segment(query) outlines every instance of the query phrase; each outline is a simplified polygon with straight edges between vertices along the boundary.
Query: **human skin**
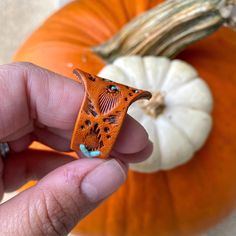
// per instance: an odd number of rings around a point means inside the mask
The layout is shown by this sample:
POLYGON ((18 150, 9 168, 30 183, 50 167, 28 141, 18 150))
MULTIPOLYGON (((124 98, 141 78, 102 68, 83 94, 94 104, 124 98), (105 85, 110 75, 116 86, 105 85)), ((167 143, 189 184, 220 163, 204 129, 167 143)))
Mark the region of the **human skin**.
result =
POLYGON ((152 152, 152 145, 144 128, 131 117, 127 116, 112 152, 111 157, 105 160, 96 158, 83 158, 76 160, 63 152, 70 151, 70 140, 74 126, 84 95, 84 89, 79 83, 29 63, 16 63, 0 66, 0 142, 8 142, 11 152, 7 158, 0 158, 0 197, 2 198, 4 192, 13 191, 31 179, 39 180, 37 184, 8 201, 0 205, 0 235, 18 235, 67 235, 75 225, 121 186, 127 177, 128 163, 141 161, 147 158, 152 152), (45 152, 28 149, 29 145, 36 140, 40 142, 58 151, 58 152, 45 152))

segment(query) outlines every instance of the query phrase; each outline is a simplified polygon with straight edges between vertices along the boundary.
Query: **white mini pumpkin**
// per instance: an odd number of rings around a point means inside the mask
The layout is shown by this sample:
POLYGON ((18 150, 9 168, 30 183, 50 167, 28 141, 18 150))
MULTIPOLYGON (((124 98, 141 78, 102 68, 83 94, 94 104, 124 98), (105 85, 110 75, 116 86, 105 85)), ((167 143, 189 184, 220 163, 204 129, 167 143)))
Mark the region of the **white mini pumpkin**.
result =
POLYGON ((205 81, 199 78, 198 74, 194 68, 185 62, 180 60, 170 60, 166 58, 149 56, 145 57, 133 56, 129 56, 119 58, 109 65, 105 66, 99 74, 99 76, 110 79, 114 81, 142 89, 151 91, 154 97, 149 101, 141 101, 132 105, 129 110, 129 114, 141 123, 145 127, 154 146, 153 152, 149 159, 141 163, 135 164, 131 164, 131 169, 141 172, 152 172, 163 169, 164 170, 173 168, 186 162, 192 158, 195 152, 203 146, 208 136, 211 129, 212 123, 211 113, 213 102, 211 93, 205 81))

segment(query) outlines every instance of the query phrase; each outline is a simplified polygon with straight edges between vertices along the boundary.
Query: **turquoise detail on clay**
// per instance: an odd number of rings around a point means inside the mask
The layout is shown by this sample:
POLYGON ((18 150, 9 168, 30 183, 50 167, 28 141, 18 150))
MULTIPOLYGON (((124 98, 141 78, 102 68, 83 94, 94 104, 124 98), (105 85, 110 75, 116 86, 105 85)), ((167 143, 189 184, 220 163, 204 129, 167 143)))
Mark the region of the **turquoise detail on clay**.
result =
POLYGON ((84 144, 80 144, 80 149, 83 154, 87 157, 96 157, 102 154, 101 153, 100 151, 88 151, 88 150, 84 144))

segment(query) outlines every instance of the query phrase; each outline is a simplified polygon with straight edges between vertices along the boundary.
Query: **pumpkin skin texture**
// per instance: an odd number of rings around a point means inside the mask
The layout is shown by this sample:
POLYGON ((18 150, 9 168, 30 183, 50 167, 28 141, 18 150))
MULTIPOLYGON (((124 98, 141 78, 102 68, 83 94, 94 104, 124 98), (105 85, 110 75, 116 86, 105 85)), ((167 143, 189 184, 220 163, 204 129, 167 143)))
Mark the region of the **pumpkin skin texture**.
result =
MULTIPOLYGON (((215 103, 213 113, 213 127, 209 138, 203 149, 199 151, 191 161, 182 166, 170 171, 163 171, 151 174, 145 174, 130 172, 128 179, 124 186, 94 212, 81 222, 75 231, 87 236, 103 235, 112 236, 139 236, 143 235, 150 236, 158 235, 163 236, 194 235, 214 225, 231 212, 236 205, 236 190, 235 186, 236 176, 236 129, 234 121, 236 114, 235 106, 236 96, 236 69, 235 65, 236 57, 236 33, 227 29, 221 29, 213 35, 193 45, 178 56, 192 65, 197 69, 201 77, 205 79, 211 89, 215 103)), ((34 33, 19 51, 14 60, 19 61, 29 61, 67 76, 73 78, 71 64, 91 73, 97 74, 106 63, 91 52, 90 47, 101 43, 108 39, 133 17, 153 6, 161 1, 128 0, 124 1, 119 0, 105 1, 82 0, 71 3, 46 21, 42 27, 34 33)))

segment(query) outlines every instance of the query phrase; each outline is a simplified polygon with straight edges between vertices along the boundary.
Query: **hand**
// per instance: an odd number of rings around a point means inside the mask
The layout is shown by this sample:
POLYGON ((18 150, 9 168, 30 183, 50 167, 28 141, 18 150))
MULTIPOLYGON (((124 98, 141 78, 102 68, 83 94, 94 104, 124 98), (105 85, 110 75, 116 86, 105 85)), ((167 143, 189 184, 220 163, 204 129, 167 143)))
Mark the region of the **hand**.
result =
POLYGON ((23 192, 0 206, 0 223, 1 235, 38 235, 65 235, 84 217, 119 187, 126 179, 128 163, 139 161, 148 157, 152 150, 152 146, 144 129, 131 117, 127 116, 112 153, 112 159, 104 160, 95 158, 91 159, 86 158, 75 160, 70 156, 60 153, 59 151, 70 151, 70 140, 76 118, 80 108, 84 93, 83 88, 80 84, 51 72, 28 63, 18 63, 0 66, 0 142, 8 142, 12 153, 4 160, 0 159, 0 197, 6 191, 13 191, 32 178, 40 181, 35 186, 23 192), (35 140, 40 142, 58 151, 58 152, 33 150, 27 148, 35 140))

